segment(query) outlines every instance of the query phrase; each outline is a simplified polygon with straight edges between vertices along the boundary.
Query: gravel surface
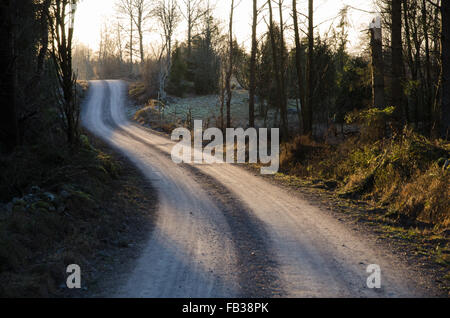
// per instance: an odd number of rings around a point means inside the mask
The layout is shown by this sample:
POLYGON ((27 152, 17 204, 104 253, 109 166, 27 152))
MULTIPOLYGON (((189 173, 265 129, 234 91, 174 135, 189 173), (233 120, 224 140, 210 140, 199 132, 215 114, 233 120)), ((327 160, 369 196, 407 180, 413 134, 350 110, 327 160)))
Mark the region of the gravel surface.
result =
POLYGON ((176 165, 169 158, 174 143, 167 138, 129 122, 125 116, 126 87, 122 81, 91 81, 90 93, 82 117, 85 127, 117 149, 139 168, 154 185, 158 192, 159 200, 158 217, 151 236, 132 273, 122 273, 127 276, 126 283, 120 285, 108 296, 121 297, 377 297, 414 297, 431 296, 423 286, 423 279, 405 265, 399 258, 348 228, 319 207, 311 205, 308 201, 239 167, 231 165, 176 165), (378 264, 382 271, 382 289, 367 289, 366 281, 369 275, 366 271, 369 264, 378 264))

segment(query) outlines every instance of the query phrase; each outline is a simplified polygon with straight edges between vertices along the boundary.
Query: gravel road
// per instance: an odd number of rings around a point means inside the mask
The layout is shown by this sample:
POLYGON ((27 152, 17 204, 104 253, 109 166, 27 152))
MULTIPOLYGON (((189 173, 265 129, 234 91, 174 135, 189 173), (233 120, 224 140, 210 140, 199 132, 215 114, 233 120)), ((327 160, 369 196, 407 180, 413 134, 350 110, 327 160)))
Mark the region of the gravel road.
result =
POLYGON ((388 251, 379 247, 360 234, 356 233, 321 209, 248 171, 233 165, 177 165, 170 160, 170 153, 174 143, 167 138, 128 121, 125 114, 126 97, 126 84, 121 81, 91 81, 87 99, 83 107, 82 122, 86 128, 126 156, 154 185, 158 192, 159 206, 155 225, 146 247, 132 272, 120 274, 125 278, 117 281, 124 282, 107 296, 115 297, 222 298, 251 297, 421 297, 426 296, 423 279, 388 251), (369 275, 366 270, 370 264, 380 265, 382 273, 382 289, 368 289, 366 282, 369 275))

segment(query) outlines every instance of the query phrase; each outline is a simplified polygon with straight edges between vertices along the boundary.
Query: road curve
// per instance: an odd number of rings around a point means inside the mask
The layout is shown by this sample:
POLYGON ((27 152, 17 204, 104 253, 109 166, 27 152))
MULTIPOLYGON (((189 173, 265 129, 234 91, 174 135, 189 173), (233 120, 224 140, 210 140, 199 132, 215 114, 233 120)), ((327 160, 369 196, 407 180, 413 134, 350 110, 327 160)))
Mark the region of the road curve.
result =
POLYGON ((151 181, 158 192, 159 204, 156 224, 147 244, 132 273, 125 273, 124 283, 108 295, 112 297, 225 298, 248 297, 426 297, 419 278, 394 256, 352 231, 325 212, 292 194, 239 167, 227 164, 184 166, 177 165, 169 159, 174 142, 128 121, 125 114, 126 96, 126 84, 121 81, 92 81, 82 112, 82 123, 91 132, 104 140, 127 157, 151 181), (369 264, 378 264, 382 271, 382 289, 368 289, 366 282, 369 275, 366 271, 369 264))

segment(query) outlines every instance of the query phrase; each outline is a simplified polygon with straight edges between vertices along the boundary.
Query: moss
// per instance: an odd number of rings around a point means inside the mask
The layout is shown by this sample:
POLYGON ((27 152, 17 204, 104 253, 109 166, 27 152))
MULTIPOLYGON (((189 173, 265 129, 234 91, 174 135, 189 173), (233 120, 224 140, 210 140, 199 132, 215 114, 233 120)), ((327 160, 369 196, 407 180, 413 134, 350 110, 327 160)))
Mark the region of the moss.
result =
POLYGON ((443 278, 446 280, 450 281, 450 272, 448 272, 443 278))
POLYGON ((33 204, 33 206, 34 209, 40 209, 44 211, 48 211, 50 210, 52 206, 48 203, 44 201, 39 201, 33 204))

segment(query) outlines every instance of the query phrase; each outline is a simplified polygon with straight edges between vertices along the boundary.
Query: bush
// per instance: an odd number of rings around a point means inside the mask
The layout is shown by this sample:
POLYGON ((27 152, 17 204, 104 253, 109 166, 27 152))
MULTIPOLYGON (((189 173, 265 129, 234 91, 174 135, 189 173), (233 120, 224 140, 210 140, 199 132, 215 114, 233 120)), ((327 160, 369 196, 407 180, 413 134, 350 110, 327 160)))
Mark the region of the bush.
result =
POLYGON ((386 137, 386 125, 392 118, 393 112, 394 114, 395 107, 389 107, 382 110, 377 108, 373 108, 363 111, 358 111, 350 113, 345 117, 346 124, 356 124, 360 125, 361 131, 361 135, 365 140, 372 141, 379 140, 386 137))

